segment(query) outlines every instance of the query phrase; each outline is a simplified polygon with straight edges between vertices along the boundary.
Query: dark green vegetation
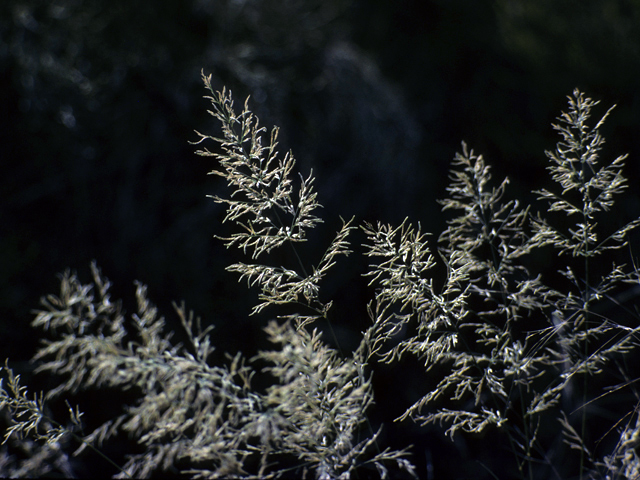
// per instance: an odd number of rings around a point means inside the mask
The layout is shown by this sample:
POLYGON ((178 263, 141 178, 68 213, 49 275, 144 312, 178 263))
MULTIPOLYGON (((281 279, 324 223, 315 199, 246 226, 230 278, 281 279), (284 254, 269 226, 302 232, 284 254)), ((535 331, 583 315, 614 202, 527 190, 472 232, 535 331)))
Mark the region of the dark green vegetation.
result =
MULTIPOLYGON (((326 208, 313 214, 326 221, 295 246, 304 266, 303 277, 311 276, 342 225, 340 214, 355 226, 390 224, 389 235, 409 217, 396 237, 422 225, 421 232, 443 232, 445 219, 459 216, 452 209, 441 214, 434 199, 445 198, 449 163, 463 138, 493 164, 494 177, 511 179, 503 199, 516 198, 558 229, 568 226, 562 212, 549 212, 532 191, 543 189, 556 193, 543 152, 554 144, 548 125, 564 107, 563 99, 576 85, 606 105, 620 104, 601 129, 608 142, 604 158, 619 152, 631 153, 623 173, 632 187, 638 184, 638 143, 639 10, 635 2, 615 1, 420 2, 260 1, 127 2, 10 0, 0 5, 0 101, 6 108, 0 135, 1 180, 0 237, 0 349, 32 391, 51 391, 60 380, 45 374, 33 375, 28 359, 36 352, 38 339, 28 321, 41 293, 56 291, 55 274, 70 266, 84 282, 92 277, 88 267, 94 257, 113 282, 112 298, 123 299, 123 311, 137 311, 131 282, 135 277, 149 284, 149 296, 167 316, 166 330, 175 332, 170 345, 191 344, 170 304, 181 299, 215 328, 209 365, 225 365, 224 352, 250 357, 276 348, 262 330, 274 316, 293 313, 285 304, 249 316, 256 297, 222 271, 226 266, 248 261, 239 251, 227 250, 210 236, 231 237, 237 231, 232 221, 220 226, 224 205, 201 201, 206 193, 228 198, 224 183, 203 175, 212 168, 211 160, 193 158, 193 130, 217 132, 203 113, 198 77, 201 67, 212 73, 214 87, 230 86, 238 100, 251 93, 251 107, 266 125, 281 125, 279 151, 293 150, 305 179, 312 168, 319 201, 326 208)), ((448 425, 418 427, 408 419, 397 429, 392 421, 437 387, 448 367, 433 367, 424 385, 424 361, 415 360, 409 345, 400 367, 372 362, 374 403, 367 412, 368 423, 358 441, 371 437, 384 422, 377 444, 399 450, 414 443, 412 460, 425 479, 432 464, 436 478, 477 478, 513 468, 518 445, 501 449, 498 430, 487 429, 480 435, 455 435, 455 442, 441 441, 448 425)), ((323 330, 322 339, 345 359, 357 351, 371 322, 365 307, 383 285, 367 285, 368 263, 385 262, 384 256, 364 257, 365 232, 358 228, 346 236, 356 254, 339 260, 320 281, 319 302, 334 302, 329 314, 331 330, 322 318, 307 327, 323 330)), ((81 392, 72 400, 82 408, 85 433, 122 413, 122 404, 135 404, 139 391, 114 388, 98 392, 81 392)), ((558 273, 558 252, 547 246, 517 259, 548 288, 567 293, 566 277, 558 273)), ((621 326, 634 327, 635 290, 621 288, 596 302, 595 313, 621 326)), ((639 214, 637 188, 630 188, 597 222, 601 240, 639 214)), ((592 458, 611 452, 608 411, 592 405, 589 442, 602 439, 592 458)), ((631 265, 638 235, 630 232, 631 250, 608 251, 607 261, 591 261, 588 277, 595 281, 610 273, 614 261, 631 265)), ((527 316, 533 324, 509 321, 514 342, 562 317, 550 313, 527 316)), ((116 442, 107 442, 101 450, 123 466, 127 455, 144 451, 121 434, 116 442)), ((263 264, 297 270, 295 253, 285 246, 257 259, 263 264)), ((436 263, 428 272, 437 293, 446 283, 447 269, 435 253, 436 263)), ((540 426, 540 439, 561 438, 554 415, 540 426)), ((630 392, 621 388, 600 399, 612 403, 633 401, 630 392)), ((272 382, 269 375, 257 375, 251 384, 263 394, 272 382)), ((67 417, 64 396, 49 404, 58 419, 67 417)), ((485 356, 474 333, 466 327, 467 348, 485 356)), ((86 451, 73 467, 99 464, 86 451)), ((124 348, 135 336, 126 314, 124 348)), ((478 313, 488 306, 474 302, 468 308, 478 313)), ((503 404, 512 405, 514 386, 503 404)), ((436 253, 437 234, 428 245, 436 253)), ((548 379, 541 378, 536 387, 540 392, 548 379)), ((435 403, 418 415, 438 410, 435 403)), ((595 391, 610 384, 591 384, 595 391)), ((300 315, 322 315, 301 309, 300 315)), ((433 333, 431 340, 447 343, 433 333)))

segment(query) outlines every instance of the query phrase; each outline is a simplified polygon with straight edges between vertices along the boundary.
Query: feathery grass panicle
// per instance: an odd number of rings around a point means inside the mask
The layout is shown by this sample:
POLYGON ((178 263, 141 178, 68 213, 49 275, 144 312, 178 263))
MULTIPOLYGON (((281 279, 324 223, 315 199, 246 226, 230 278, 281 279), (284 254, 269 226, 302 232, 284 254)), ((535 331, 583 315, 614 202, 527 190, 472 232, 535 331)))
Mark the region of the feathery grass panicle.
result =
POLYGON ((123 414, 105 423, 87 436, 78 454, 88 445, 100 445, 120 431, 130 434, 146 449, 145 453, 133 455, 122 468, 121 476, 147 477, 158 469, 170 471, 176 462, 187 460, 195 465, 204 461, 214 463, 217 472, 227 472, 230 465, 241 465, 246 449, 241 431, 244 419, 260 400, 248 390, 252 371, 238 355, 226 367, 212 367, 205 362, 211 351, 211 342, 207 330, 199 332, 199 320, 194 328, 193 316, 176 305, 176 310, 191 342, 192 353, 184 346, 171 344, 170 335, 164 333, 164 321, 147 298, 145 285, 137 284, 136 293, 138 312, 131 316, 133 331, 126 330, 122 310, 110 302, 108 291, 110 285, 93 263, 94 285, 82 285, 74 274, 65 273, 62 277, 61 296, 49 296, 45 305, 48 309, 39 312, 34 323, 50 329, 54 324, 64 331, 61 340, 48 342, 35 357, 44 361, 38 369, 70 377, 52 392, 56 395, 71 393, 94 386, 138 390, 141 396, 136 404, 128 406, 123 414))
MULTIPOLYGON (((46 410, 45 400, 42 393, 33 395, 33 399, 29 399, 27 388, 20 383, 20 375, 15 374, 6 359, 4 367, 0 367, 0 375, 6 372, 7 390, 3 384, 4 378, 0 378, 0 411, 4 411, 9 420, 9 425, 5 432, 2 445, 8 444, 27 455, 26 459, 20 460, 9 454, 5 448, 0 453, 0 476, 11 478, 28 478, 43 477, 59 473, 67 477, 73 477, 74 473, 71 459, 68 452, 70 448, 70 436, 82 443, 82 448, 88 445, 81 437, 82 427, 82 413, 77 406, 73 409, 67 401, 69 416, 68 425, 63 425, 52 418, 46 410)), ((119 467, 97 449, 96 452, 119 470, 119 467)))
POLYGON ((407 224, 406 219, 398 228, 378 223, 377 227, 366 222, 362 228, 367 238, 365 255, 378 259, 380 263, 373 264, 366 276, 373 277, 369 284, 379 286, 375 300, 375 314, 371 303, 369 307, 374 323, 374 333, 371 343, 371 354, 380 350, 383 342, 392 338, 407 324, 414 320, 418 322, 416 337, 401 342, 383 354, 383 359, 389 362, 399 359, 405 352, 411 352, 424 359, 427 364, 446 354, 458 341, 453 326, 462 320, 466 314, 465 303, 466 291, 464 287, 468 267, 463 258, 454 253, 447 261, 448 273, 445 286, 438 292, 427 272, 435 265, 435 259, 429 249, 426 236, 419 229, 407 224))
POLYGON ((201 138, 199 143, 209 139, 221 144, 223 153, 213 153, 206 149, 197 151, 199 155, 215 157, 224 170, 212 170, 212 174, 222 176, 233 190, 232 198, 213 197, 216 202, 228 205, 225 221, 233 221, 244 230, 226 239, 228 246, 236 244, 246 253, 247 249, 253 249, 252 259, 289 241, 296 242, 304 241, 306 228, 312 228, 322 220, 314 215, 313 211, 320 206, 316 201, 316 194, 312 189, 313 177, 311 173, 308 178, 300 177, 300 185, 297 198, 294 194, 292 172, 296 163, 290 151, 283 159, 278 158, 277 145, 278 129, 273 127, 268 147, 262 147, 262 135, 265 131, 248 107, 248 97, 241 113, 236 115, 231 94, 224 89, 216 93, 211 85, 211 76, 203 76, 205 85, 212 95, 209 99, 214 109, 208 112, 222 123, 223 139, 198 133, 201 138))
MULTIPOLYGON (((8 359, 4 367, 0 367, 0 373, 7 373, 7 390, 3 385, 4 378, 0 378, 0 410, 7 408, 10 417, 15 421, 5 432, 2 444, 6 443, 12 435, 16 435, 21 439, 31 436, 38 440, 44 440, 48 444, 57 444, 63 436, 69 433, 69 429, 54 422, 45 412, 43 394, 34 394, 33 399, 29 399, 27 387, 20 385, 20 375, 15 375, 13 371, 8 365, 8 359)), ((80 429, 82 413, 76 408, 69 407, 70 424, 80 429)))
POLYGON ((587 122, 591 115, 591 109, 599 103, 587 97, 576 89, 573 98, 569 96, 569 111, 561 115, 558 124, 553 125, 554 129, 559 132, 562 138, 553 152, 545 152, 552 163, 548 168, 554 181, 562 188, 561 193, 554 193, 546 189, 537 191, 540 197, 549 203, 549 211, 564 211, 570 221, 576 215, 574 228, 568 228, 564 231, 554 228, 541 218, 536 219, 533 224, 536 230, 535 241, 541 244, 550 244, 559 249, 561 254, 569 252, 574 256, 589 257, 601 254, 608 249, 618 249, 626 245, 625 237, 628 232, 640 225, 640 219, 634 220, 603 238, 599 238, 596 228, 595 215, 611 210, 615 202, 615 196, 619 195, 628 187, 627 181, 622 172, 627 155, 621 155, 608 164, 600 165, 600 152, 603 148, 604 138, 599 134, 599 129, 614 107, 611 107, 594 127, 590 127, 587 122), (566 194, 575 192, 578 194, 575 200, 566 194))
POLYGON ((507 420, 510 391, 517 382, 525 382, 536 374, 535 362, 525 356, 524 339, 512 338, 510 324, 520 318, 520 310, 530 310, 540 306, 543 288, 538 279, 526 277, 526 270, 514 262, 526 252, 526 239, 521 228, 528 212, 520 210, 516 201, 501 203, 508 181, 504 180, 497 188, 489 188, 489 167, 463 144, 463 153, 455 156, 449 189, 450 197, 442 201, 445 209, 461 211, 461 215, 451 220, 448 229, 440 236, 438 252, 446 267, 445 283, 437 291, 432 280, 424 273, 435 264, 435 257, 430 253, 427 261, 423 260, 428 252, 426 239, 403 225, 395 230, 390 227, 364 227, 372 244, 367 255, 383 257, 386 261, 374 266, 369 274, 381 286, 375 298, 379 305, 375 319, 387 340, 414 316, 417 322, 414 334, 401 341, 384 355, 387 360, 394 360, 409 352, 423 360, 427 372, 440 365, 451 365, 451 370, 434 389, 406 410, 400 419, 410 418, 422 424, 443 422, 449 424, 447 432, 453 436, 457 431, 478 432, 490 425, 502 426, 507 420), (420 412, 447 399, 454 405, 465 405, 464 409, 441 408, 422 416, 420 412), (469 303, 476 298, 481 298, 483 310, 474 310, 469 303), (400 310, 389 315, 388 308, 395 303, 400 310), (474 411, 470 411, 466 398, 471 398, 474 411), (495 409, 496 399, 501 408, 495 409))
POLYGON ((379 432, 368 438, 356 442, 358 433, 367 421, 366 412, 373 401, 373 393, 369 379, 364 377, 356 361, 349 359, 342 360, 337 352, 324 344, 316 330, 309 332, 303 328, 293 328, 290 323, 280 324, 272 320, 265 330, 272 342, 280 346, 279 350, 259 353, 258 357, 271 365, 265 369, 279 381, 268 389, 265 401, 268 408, 257 421, 261 435, 268 435, 271 439, 274 428, 278 434, 278 452, 294 454, 314 471, 317 478, 349 478, 354 470, 370 463, 380 471, 387 471, 386 463, 394 459, 402 469, 412 471, 413 466, 404 459, 407 452, 387 450, 371 455, 368 451, 374 448, 379 432))
POLYGON ((514 452, 520 477, 534 478, 534 461, 550 467, 541 432, 542 416, 557 419, 570 449, 580 451, 579 476, 585 475, 597 462, 585 441, 590 377, 607 375, 607 364, 631 352, 638 342, 639 326, 627 327, 594 312, 594 306, 609 298, 609 293, 625 284, 638 282, 638 271, 614 263, 611 271, 597 280, 589 277, 589 259, 626 245, 626 235, 640 224, 637 219, 601 239, 594 216, 613 208, 615 196, 626 188, 622 156, 599 167, 599 153, 604 142, 598 130, 609 112, 592 128, 587 125, 594 102, 576 90, 557 126, 562 138, 554 153, 548 153, 552 178, 562 186, 562 193, 538 190, 540 198, 549 202, 548 211, 563 211, 570 221, 576 216, 576 228, 557 229, 540 216, 531 217, 529 207, 522 208, 517 200, 507 200, 508 178, 493 186, 489 166, 464 143, 453 161, 447 199, 441 200, 444 209, 458 213, 438 239, 437 256, 430 253, 426 237, 405 222, 398 227, 365 224, 367 256, 379 259, 370 269, 371 285, 377 285, 375 305, 368 306, 375 328, 368 341, 371 354, 377 353, 390 362, 400 361, 401 356, 409 352, 424 362, 426 372, 447 370, 435 387, 410 407, 398 420, 412 419, 421 424, 442 423, 452 437, 460 432, 476 433, 491 427, 504 428, 514 452), (545 246, 585 259, 579 271, 571 261, 559 272, 571 282, 567 291, 560 291, 545 285, 540 274, 530 273, 522 260, 545 246), (437 289, 431 272, 439 255, 448 271, 441 287, 437 289), (568 414, 581 411, 580 430, 575 428, 568 414), (582 398, 574 396, 577 377, 583 379, 582 398), (578 202, 570 196, 578 192, 578 202))
POLYGON ((210 76, 203 76, 205 87, 212 93, 208 97, 214 109, 208 112, 222 123, 223 139, 199 133, 200 141, 212 140, 220 144, 223 153, 213 153, 206 149, 197 151, 199 155, 214 157, 223 169, 210 172, 225 178, 232 192, 229 198, 213 197, 216 202, 228 205, 224 221, 232 221, 242 230, 225 239, 227 247, 237 245, 245 254, 249 250, 253 260, 287 243, 291 244, 297 262, 294 268, 240 262, 229 266, 227 270, 236 272, 252 286, 260 286, 260 303, 253 307, 252 313, 260 313, 267 305, 300 303, 311 310, 310 314, 296 313, 290 316, 301 326, 326 316, 332 303, 319 300, 319 283, 336 261, 336 256, 350 254, 347 238, 353 219, 345 221, 320 261, 308 274, 293 244, 305 241, 307 231, 323 221, 313 213, 319 207, 313 187, 314 178, 312 171, 306 179, 300 174, 298 192, 294 194, 294 172, 295 160, 290 152, 280 159, 276 150, 278 129, 273 127, 267 148, 262 145, 264 129, 248 108, 248 98, 241 113, 236 114, 231 93, 224 89, 220 92, 213 89, 210 76))

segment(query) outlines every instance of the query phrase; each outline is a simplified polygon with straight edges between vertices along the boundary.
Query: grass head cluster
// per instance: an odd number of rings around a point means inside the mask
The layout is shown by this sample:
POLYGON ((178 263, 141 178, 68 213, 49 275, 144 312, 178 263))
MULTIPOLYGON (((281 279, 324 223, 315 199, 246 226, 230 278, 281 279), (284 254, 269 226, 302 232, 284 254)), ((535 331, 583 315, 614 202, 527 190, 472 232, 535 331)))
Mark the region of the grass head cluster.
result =
POLYGON ((221 239, 227 247, 239 249, 245 259, 226 268, 259 293, 251 315, 269 317, 263 332, 272 347, 247 357, 241 352, 213 363, 215 318, 205 324, 183 305, 173 304, 185 341, 176 343, 143 284, 136 283, 136 311, 128 316, 119 302, 111 299, 110 284, 94 262, 91 266, 93 280, 86 285, 69 270, 60 276, 60 294, 46 296, 32 323, 47 336, 33 358, 38 370, 59 381, 48 393, 31 396, 7 363, 0 389, 0 405, 8 422, 0 458, 0 475, 19 476, 59 473, 68 477, 88 449, 99 453, 105 444, 127 434, 138 446, 121 465, 108 458, 118 478, 179 474, 195 478, 314 478, 319 480, 412 477, 424 469, 409 445, 395 449, 383 445, 384 432, 416 424, 434 443, 491 434, 500 457, 511 459, 498 467, 490 461, 477 463, 478 478, 637 479, 640 475, 638 397, 633 369, 640 330, 639 315, 627 307, 624 321, 616 317, 619 294, 639 285, 640 277, 632 257, 626 265, 619 261, 640 218, 605 232, 599 219, 613 210, 628 186, 623 170, 625 155, 608 162, 600 156, 604 141, 599 131, 610 110, 592 126, 591 113, 597 103, 576 90, 554 128, 561 136, 555 149, 547 153, 551 186, 533 192, 539 200, 528 206, 510 194, 508 178, 494 181, 489 164, 465 144, 452 162, 447 197, 439 201, 450 217, 444 232, 432 236, 408 218, 399 225, 344 220, 318 259, 304 257, 299 246, 323 228, 313 173, 299 174, 292 152, 282 155, 277 150, 278 128, 266 132, 246 102, 239 112, 229 91, 214 89, 210 77, 203 76, 212 114, 221 126, 220 135, 199 134, 200 155, 214 158, 216 168, 211 172, 228 183, 228 195, 212 197, 223 206, 234 233, 221 239), (362 279, 371 289, 371 300, 360 309, 368 324, 355 348, 346 352, 336 339, 334 323, 343 320, 323 289, 328 273, 355 252, 365 256, 370 264, 362 279), (408 357, 421 366, 413 383, 418 399, 407 404, 395 422, 376 426, 369 416, 377 401, 372 383, 378 368, 401 369, 408 357), (94 389, 129 392, 119 414, 85 433, 81 412, 91 405, 70 406, 68 419, 53 418, 45 403, 59 399, 70 401, 79 391, 94 389), (535 259, 557 255, 558 277, 550 283, 535 259), (357 228, 364 237, 363 245, 351 245, 357 228))

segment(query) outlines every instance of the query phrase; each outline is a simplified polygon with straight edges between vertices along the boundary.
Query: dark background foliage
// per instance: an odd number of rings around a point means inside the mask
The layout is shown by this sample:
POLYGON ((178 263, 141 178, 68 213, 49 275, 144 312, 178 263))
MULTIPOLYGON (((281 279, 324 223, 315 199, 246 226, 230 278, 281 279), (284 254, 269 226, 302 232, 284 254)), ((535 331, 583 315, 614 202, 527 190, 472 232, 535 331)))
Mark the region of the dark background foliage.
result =
MULTIPOLYGON (((618 225, 638 215, 640 95, 640 2, 633 0, 499 0, 491 1, 423 0, 205 0, 132 2, 127 0, 3 0, 0 9, 0 352, 13 361, 24 362, 34 353, 38 335, 28 326, 41 295, 57 291, 56 274, 69 267, 88 279, 89 260, 95 259, 114 283, 114 293, 131 312, 134 278, 149 285, 150 295, 169 315, 171 300, 183 301, 215 326, 219 350, 254 352, 261 341, 261 319, 246 318, 254 298, 224 268, 235 256, 211 236, 224 233, 222 208, 204 196, 225 190, 218 177, 207 177, 212 160, 194 155, 195 129, 212 134, 218 127, 208 115, 200 71, 213 74, 215 84, 233 89, 237 107, 251 94, 250 106, 266 127, 281 126, 280 151, 292 150, 304 175, 313 167, 325 225, 319 244, 328 240, 342 217, 399 223, 406 215, 437 235, 445 224, 435 199, 444 197, 449 163, 463 139, 493 165, 495 177, 510 176, 513 193, 530 200, 528 192, 546 180, 544 149, 552 149, 557 139, 549 125, 566 105, 566 96, 577 86, 606 106, 619 104, 605 128, 609 156, 631 153, 626 170, 631 186, 627 200, 610 216, 618 225)), ((338 269, 325 295, 339 299, 335 327, 348 346, 368 320, 364 304, 372 295, 359 277, 365 262, 351 256, 352 265, 338 269)), ((381 441, 417 444, 414 460, 423 470, 431 457, 437 471, 469 479, 466 463, 442 461, 441 451, 459 455, 467 446, 450 444, 436 432, 407 426, 400 438, 381 441)), ((385 374, 381 374, 377 394, 381 418, 392 418, 412 401, 410 364, 400 378, 407 387, 386 395, 385 374)), ((311 244, 309 262, 318 257, 311 244)))

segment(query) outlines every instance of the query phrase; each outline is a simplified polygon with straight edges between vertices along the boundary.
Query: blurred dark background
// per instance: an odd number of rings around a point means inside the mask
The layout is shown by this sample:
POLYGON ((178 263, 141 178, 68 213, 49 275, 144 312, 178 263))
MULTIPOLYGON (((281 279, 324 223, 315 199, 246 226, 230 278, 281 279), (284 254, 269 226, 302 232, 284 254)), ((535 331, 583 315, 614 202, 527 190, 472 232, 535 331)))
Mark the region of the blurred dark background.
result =
MULTIPOLYGON (((566 106, 566 97, 576 87, 603 103, 595 116, 618 104, 604 129, 608 159, 628 151, 629 193, 611 217, 618 224, 638 216, 640 168, 640 2, 636 0, 395 0, 159 0, 135 2, 128 0, 3 0, 0 4, 0 355, 22 363, 34 355, 39 335, 28 326, 41 295, 58 291, 56 274, 70 267, 88 283, 90 261, 95 258, 113 284, 113 294, 133 310, 134 279, 149 285, 150 296, 170 318, 172 300, 182 301, 217 327, 213 336, 221 351, 254 350, 261 340, 260 319, 247 318, 256 292, 248 293, 224 267, 238 257, 212 236, 229 230, 221 224, 224 210, 205 195, 228 194, 221 178, 205 175, 215 167, 212 159, 195 156, 196 130, 217 135, 219 127, 208 114, 200 72, 213 75, 213 85, 232 89, 238 109, 249 94, 251 107, 265 127, 281 126, 280 151, 292 150, 303 175, 313 168, 325 225, 320 228, 318 246, 326 245, 342 217, 399 223, 406 215, 437 235, 445 225, 436 200, 444 196, 449 164, 463 139, 494 166, 494 177, 510 176, 513 194, 530 201, 530 191, 546 183, 544 150, 553 149, 557 138, 550 125, 566 106)), ((365 304, 372 295, 360 277, 367 263, 353 255, 327 285, 326 296, 341 301, 335 327, 349 348, 368 321, 365 304)), ((415 461, 423 467, 440 450, 459 456, 462 447, 409 425, 392 442, 416 444, 415 461)), ((471 478, 460 463, 434 460, 435 469, 456 478, 471 478)), ((382 405, 397 403, 397 416, 409 404, 411 393, 397 395, 382 405)))

